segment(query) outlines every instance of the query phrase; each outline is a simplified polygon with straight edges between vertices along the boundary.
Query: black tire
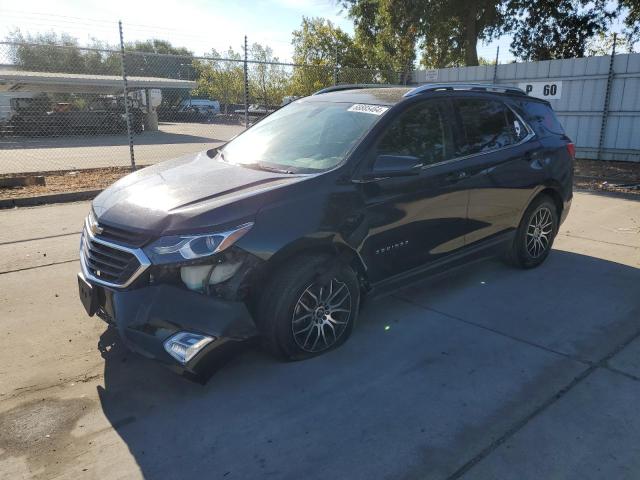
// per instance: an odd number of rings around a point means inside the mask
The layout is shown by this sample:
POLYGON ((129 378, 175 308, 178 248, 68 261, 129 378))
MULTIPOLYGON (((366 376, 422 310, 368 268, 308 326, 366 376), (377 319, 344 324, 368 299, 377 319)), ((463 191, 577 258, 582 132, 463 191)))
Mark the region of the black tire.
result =
POLYGON ((513 240, 506 253, 506 261, 516 267, 526 269, 537 267, 545 261, 551 250, 559 225, 557 208, 554 201, 547 195, 543 194, 534 199, 525 212, 513 240))
POLYGON ((321 354, 338 347, 350 336, 358 315, 360 299, 360 289, 356 274, 350 267, 329 256, 313 254, 296 257, 273 274, 261 296, 256 314, 258 327, 268 350, 277 357, 284 360, 301 360, 321 354), (349 293, 348 313, 339 310, 346 310, 346 302, 332 312, 328 300, 334 292, 337 297, 332 302, 338 301, 349 293), (304 341, 307 334, 319 336, 312 349, 313 338, 304 341), (327 303, 313 304, 313 299, 319 296, 327 303), (310 324, 310 329, 296 335, 296 330, 300 332, 310 324), (311 318, 304 318, 306 313, 312 313, 311 318), (318 288, 322 288, 323 295, 318 288))

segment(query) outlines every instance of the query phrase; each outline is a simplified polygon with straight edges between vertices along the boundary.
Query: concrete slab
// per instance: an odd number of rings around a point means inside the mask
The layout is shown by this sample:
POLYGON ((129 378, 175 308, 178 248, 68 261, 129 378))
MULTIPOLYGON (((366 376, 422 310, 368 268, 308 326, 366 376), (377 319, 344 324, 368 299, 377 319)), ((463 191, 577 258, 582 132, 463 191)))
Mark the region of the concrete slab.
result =
POLYGON ((640 249, 640 197, 636 200, 626 199, 595 192, 581 192, 575 194, 575 200, 569 215, 562 227, 561 234, 577 238, 587 238, 608 243, 632 246, 640 249))
POLYGON ((636 246, 639 235, 634 233, 640 224, 640 202, 599 195, 576 193, 573 206, 568 218, 562 228, 549 258, 541 267, 527 271, 510 268, 496 260, 465 268, 448 277, 423 283, 402 291, 399 295, 422 306, 526 340, 554 350, 588 360, 597 360, 606 352, 624 340, 633 332, 640 314, 640 247, 636 246))
MULTIPOLYGON (((561 399, 534 417, 514 438, 519 452, 531 451, 531 460, 523 452, 484 468, 497 450, 477 466, 488 470, 469 471, 469 478, 528 478, 520 470, 536 478, 571 478, 571 468, 582 474, 586 466, 605 469, 599 478, 631 478, 636 469, 637 420, 632 406, 637 393, 630 378, 617 375, 591 376, 565 395, 561 392, 588 367, 566 354, 592 359, 608 353, 638 327, 638 249, 623 231, 608 230, 605 237, 588 218, 609 203, 609 197, 593 196, 593 209, 581 208, 585 195, 577 194, 572 213, 579 236, 562 233, 548 263, 536 271, 515 271, 496 261, 483 262, 401 292, 408 301, 391 297, 368 304, 352 339, 336 351, 306 362, 282 364, 252 347, 230 359, 205 386, 190 383, 150 361, 125 351, 117 336, 99 320, 87 318, 76 296, 76 262, 0 275, 0 478, 182 478, 193 476, 236 478, 446 478, 560 393, 561 399)), ((54 249, 76 248, 78 230, 89 203, 0 212, 5 257, 20 251, 17 244, 40 249, 59 233, 54 249)), ((632 372, 637 341, 611 360, 612 367, 632 372)), ((599 220, 609 226, 628 225, 623 214, 638 211, 625 204, 599 220)))
MULTIPOLYGON (((56 438, 66 445, 62 463, 56 453, 41 450, 36 459, 31 448, 11 452, 10 467, 0 459, 0 471, 18 474, 23 465, 46 469, 49 477, 72 478, 82 466, 111 478, 110 467, 124 457, 129 468, 121 473, 127 478, 187 478, 205 473, 208 477, 297 479, 302 478, 444 478, 466 461, 468 453, 480 449, 520 417, 568 384, 585 366, 571 360, 449 319, 396 299, 372 302, 352 340, 340 349, 310 361, 282 364, 254 350, 235 358, 203 387, 189 383, 164 370, 124 351, 110 330, 102 334, 102 343, 112 345, 104 355, 104 384, 98 388, 98 408, 94 403, 95 395, 59 401, 56 397, 45 400, 49 414, 76 418, 60 426, 56 438), (102 438, 103 421, 102 414, 122 440, 116 444, 110 431, 102 438), (70 414, 79 405, 86 406, 87 415, 70 414), (84 425, 81 438, 73 436, 80 433, 77 423, 84 425), (106 442, 111 448, 95 453, 106 442)), ((9 418, 40 420, 42 404, 23 401, 0 415, 9 418)))
POLYGON ((77 202, 58 205, 0 210, 0 244, 10 243, 75 233, 80 234, 82 223, 90 208, 90 202, 77 202))
POLYGON ((623 350, 610 360, 608 361, 608 365, 615 369, 619 370, 640 380, 640 339, 636 339, 623 350))
POLYGON ((0 400, 16 393, 40 389, 75 379, 101 374, 102 358, 96 347, 105 324, 98 320, 88 318, 78 298, 76 274, 79 269, 79 262, 65 264, 0 275, 0 320, 1 324, 0 345, 0 400))
POLYGON ((490 328, 511 336, 586 360, 596 361, 635 331, 640 313, 639 291, 640 285, 640 269, 570 252, 555 251, 541 267, 528 271, 513 269, 496 261, 490 261, 460 270, 451 276, 408 288, 397 294, 415 303, 454 317, 490 328))
MULTIPOLYGON (((93 136, 74 136, 47 138, 7 138, 0 140, 0 173, 15 173, 120 166, 130 166, 129 142, 127 135, 95 135, 93 136)), ((134 135, 135 158, 138 164, 147 165, 211 148, 227 141, 245 129, 242 125, 233 125, 209 123, 183 123, 161 122, 158 131, 134 135)))
POLYGON ((521 430, 468 472, 463 478, 472 480, 516 478, 520 480, 559 479, 594 480, 599 479, 634 480, 640 477, 640 419, 637 400, 640 395, 640 383, 617 374, 602 370, 598 370, 570 391, 541 415, 535 418, 521 430))
POLYGON ((78 259, 79 253, 79 243, 80 233, 74 233, 74 234, 62 237, 57 237, 0 245, 0 273, 14 271, 48 265, 61 262, 69 261, 78 259))

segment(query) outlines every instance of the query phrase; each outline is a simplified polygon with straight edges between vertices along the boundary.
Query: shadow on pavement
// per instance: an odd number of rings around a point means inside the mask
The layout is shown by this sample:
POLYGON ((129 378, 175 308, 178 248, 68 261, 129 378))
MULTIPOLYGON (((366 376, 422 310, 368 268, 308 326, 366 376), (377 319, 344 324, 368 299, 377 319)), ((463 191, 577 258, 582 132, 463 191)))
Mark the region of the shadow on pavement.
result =
MULTIPOLYGON (((14 138, 2 139, 0 146, 3 150, 24 149, 72 148, 125 146, 129 145, 128 135, 124 134, 118 135, 84 135, 44 138, 14 138)), ((166 145, 177 144, 227 142, 212 136, 202 136, 159 131, 142 133, 133 137, 135 145, 166 145)))
POLYGON ((529 271, 513 270, 491 259, 407 288, 388 298, 369 301, 351 340, 337 350, 305 362, 280 363, 255 348, 239 352, 204 385, 194 384, 153 363, 126 351, 111 328, 100 339, 105 361, 104 383, 98 392, 104 413, 128 447, 145 478, 264 478, 442 478, 448 476, 510 427, 570 382, 587 365, 552 350, 587 358, 611 347, 638 327, 640 269, 574 253, 554 251, 545 266, 529 271))

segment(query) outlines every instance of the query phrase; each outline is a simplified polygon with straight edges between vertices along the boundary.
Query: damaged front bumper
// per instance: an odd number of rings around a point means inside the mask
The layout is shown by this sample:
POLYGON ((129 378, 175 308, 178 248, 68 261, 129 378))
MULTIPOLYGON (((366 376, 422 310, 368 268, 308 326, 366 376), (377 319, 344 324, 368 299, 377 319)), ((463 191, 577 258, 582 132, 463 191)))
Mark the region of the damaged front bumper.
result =
MULTIPOLYGON (((89 310, 91 305, 84 302, 89 314, 97 313, 99 317, 115 325, 123 342, 131 350, 161 362, 182 374, 201 376, 205 374, 219 358, 240 343, 257 335, 256 327, 244 302, 228 300, 205 295, 172 285, 162 284, 147 286, 131 290, 113 290, 89 283, 89 289, 96 289, 90 294, 95 298, 93 305, 94 311, 89 310), (177 334, 183 332, 204 336, 212 339, 191 359, 185 363, 180 362, 165 349, 165 342, 177 334)), ((86 295, 86 281, 82 273, 79 273, 80 296, 86 295)))

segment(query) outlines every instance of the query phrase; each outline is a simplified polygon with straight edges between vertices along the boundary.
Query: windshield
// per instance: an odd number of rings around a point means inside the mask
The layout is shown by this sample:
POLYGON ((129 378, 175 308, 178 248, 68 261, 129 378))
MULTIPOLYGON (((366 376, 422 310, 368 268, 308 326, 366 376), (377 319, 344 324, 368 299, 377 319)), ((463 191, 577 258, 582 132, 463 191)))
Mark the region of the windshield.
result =
POLYGON ((372 106, 368 109, 358 108, 351 103, 312 102, 307 101, 291 103, 270 115, 227 144, 221 151, 222 160, 229 163, 263 169, 281 171, 287 173, 315 173, 331 169, 341 163, 360 137, 372 126, 387 107, 372 106))

